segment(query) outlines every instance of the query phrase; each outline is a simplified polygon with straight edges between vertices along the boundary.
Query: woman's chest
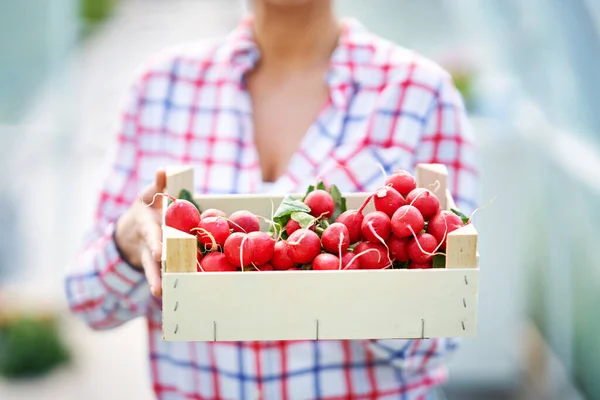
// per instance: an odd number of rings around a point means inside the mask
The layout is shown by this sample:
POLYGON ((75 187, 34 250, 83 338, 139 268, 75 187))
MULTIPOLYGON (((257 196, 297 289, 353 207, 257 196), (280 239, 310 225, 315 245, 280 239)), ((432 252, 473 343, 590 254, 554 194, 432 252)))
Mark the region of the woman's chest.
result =
MULTIPOLYGON (((423 129, 422 120, 424 116, 392 109, 376 91, 346 88, 333 91, 326 106, 312 118, 302 115, 300 123, 293 122, 293 114, 275 113, 272 118, 283 129, 273 137, 261 137, 256 128, 257 117, 249 93, 238 87, 224 85, 210 89, 211 95, 200 93, 190 107, 172 105, 161 110, 162 117, 158 127, 146 127, 146 131, 155 133, 142 136, 140 147, 154 150, 146 153, 146 163, 153 168, 167 164, 190 164, 195 167, 196 191, 203 193, 245 193, 262 191, 261 153, 281 151, 288 153, 277 179, 271 190, 281 192, 302 191, 318 178, 330 184, 335 184, 345 191, 369 190, 383 183, 383 169, 389 174, 397 168, 411 169, 414 153, 423 129), (286 138, 285 119, 290 123, 290 129, 297 136, 286 138), (264 148, 260 153, 258 145, 264 148)), ((270 126, 267 109, 263 107, 260 111, 260 125, 270 126)))

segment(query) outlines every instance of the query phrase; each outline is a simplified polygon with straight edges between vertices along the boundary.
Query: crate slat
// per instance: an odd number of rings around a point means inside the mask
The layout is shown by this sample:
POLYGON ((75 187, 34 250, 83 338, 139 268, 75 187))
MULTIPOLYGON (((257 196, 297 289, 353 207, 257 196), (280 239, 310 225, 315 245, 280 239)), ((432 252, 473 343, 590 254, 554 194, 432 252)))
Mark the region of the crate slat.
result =
POLYGON ((331 271, 254 272, 189 274, 171 273, 164 276, 163 335, 166 341, 214 341, 218 341, 273 340, 421 338, 424 319, 424 337, 462 337, 475 335, 479 269, 447 270, 432 270, 346 271, 342 273, 331 271))

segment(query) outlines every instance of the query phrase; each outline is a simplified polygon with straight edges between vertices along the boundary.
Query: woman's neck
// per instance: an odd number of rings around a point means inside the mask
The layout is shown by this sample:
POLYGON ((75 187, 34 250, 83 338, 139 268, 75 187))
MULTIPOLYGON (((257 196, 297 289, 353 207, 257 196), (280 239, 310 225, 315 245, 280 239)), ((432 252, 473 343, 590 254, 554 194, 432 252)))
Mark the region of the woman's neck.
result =
POLYGON ((333 13, 331 0, 312 0, 293 5, 274 4, 266 0, 255 0, 254 5, 254 31, 255 39, 261 52, 261 58, 260 63, 265 66, 289 69, 303 68, 329 62, 330 57, 337 44, 340 33, 340 27, 333 13))

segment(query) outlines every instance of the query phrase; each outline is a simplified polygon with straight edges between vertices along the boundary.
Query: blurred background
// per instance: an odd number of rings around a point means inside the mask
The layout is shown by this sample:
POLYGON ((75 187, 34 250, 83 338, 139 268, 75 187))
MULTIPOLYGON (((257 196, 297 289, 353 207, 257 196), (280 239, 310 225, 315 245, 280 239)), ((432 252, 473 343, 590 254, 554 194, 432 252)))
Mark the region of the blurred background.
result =
MULTIPOLYGON (((340 14, 359 18, 370 30, 429 56, 449 70, 465 97, 482 152, 482 203, 496 197, 493 204, 479 213, 481 268, 478 338, 466 340, 450 365, 450 381, 443 390, 447 399, 600 399, 600 320, 597 307, 600 302, 600 261, 595 252, 599 237, 594 228, 600 226, 600 95, 600 0, 336 0, 340 14)), ((150 399, 144 321, 135 321, 111 332, 91 332, 67 313, 63 292, 63 278, 66 264, 74 255, 91 224, 102 167, 113 142, 120 104, 134 69, 149 55, 179 41, 226 34, 244 12, 241 0, 0 0, 0 157, 3 167, 0 186, 0 328, 7 313, 21 318, 0 339, 0 399, 150 399)))

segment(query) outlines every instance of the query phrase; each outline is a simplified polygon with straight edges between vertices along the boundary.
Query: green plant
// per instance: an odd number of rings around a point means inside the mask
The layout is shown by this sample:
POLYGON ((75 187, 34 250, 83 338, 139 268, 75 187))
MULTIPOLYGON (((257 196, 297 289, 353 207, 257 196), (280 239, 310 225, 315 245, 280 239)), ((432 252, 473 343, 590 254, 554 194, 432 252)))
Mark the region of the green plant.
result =
POLYGON ((28 378, 41 376, 70 361, 70 353, 61 339, 56 321, 52 318, 38 318, 26 316, 21 316, 14 319, 7 321, 0 326, 0 375, 10 379, 28 378))

